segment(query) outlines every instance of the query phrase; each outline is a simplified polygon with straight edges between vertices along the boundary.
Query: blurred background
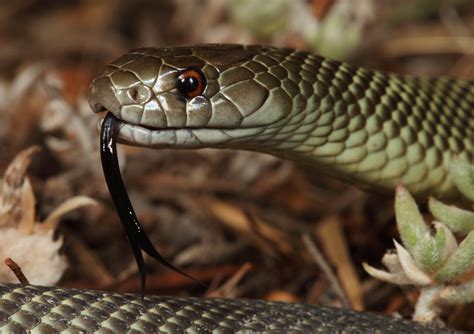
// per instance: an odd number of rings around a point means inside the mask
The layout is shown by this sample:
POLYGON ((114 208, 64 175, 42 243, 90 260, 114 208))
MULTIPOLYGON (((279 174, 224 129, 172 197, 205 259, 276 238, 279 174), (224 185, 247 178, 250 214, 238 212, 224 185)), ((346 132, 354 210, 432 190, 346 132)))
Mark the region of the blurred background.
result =
MULTIPOLYGON (((21 156, 3 179, 3 199, 0 203, 0 280, 16 281, 2 261, 9 256, 16 261, 32 283, 122 291, 140 291, 136 266, 107 191, 100 166, 97 118, 89 108, 86 98, 88 84, 102 66, 134 47, 218 43, 264 44, 310 50, 318 54, 365 67, 421 76, 446 76, 474 80, 474 1, 470 0, 180 0, 101 0, 19 0, 0 2, 0 176, 4 174, 16 155, 35 144, 38 148, 21 156), (1 238, 2 229, 17 229, 22 231, 7 240, 17 248, 8 248, 1 238), (37 233, 45 237, 50 246, 35 246, 32 236, 37 233), (75 196, 87 196, 96 200, 98 205, 91 206, 87 200, 75 196), (37 271, 53 273, 43 281, 37 271), (29 158, 28 181, 23 177, 29 158)), ((120 146, 120 156, 124 179, 138 215, 156 246, 167 259, 210 286, 207 291, 192 281, 148 261, 148 291, 152 293, 258 298, 344 306, 410 317, 417 292, 404 290, 373 280, 360 268, 363 261, 376 266, 396 235, 392 198, 365 193, 319 174, 299 168, 290 162, 257 153, 209 150, 193 151, 160 151, 120 146), (325 263, 335 277, 322 272, 325 263)), ((445 310, 444 319, 454 328, 473 329, 472 305, 445 310)))

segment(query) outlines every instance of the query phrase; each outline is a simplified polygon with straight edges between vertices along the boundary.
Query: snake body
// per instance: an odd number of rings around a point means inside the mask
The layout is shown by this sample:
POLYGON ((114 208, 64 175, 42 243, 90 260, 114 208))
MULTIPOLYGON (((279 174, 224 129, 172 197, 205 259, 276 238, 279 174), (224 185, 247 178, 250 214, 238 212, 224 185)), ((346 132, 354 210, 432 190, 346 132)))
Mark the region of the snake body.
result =
POLYGON ((420 197, 430 194, 442 197, 455 197, 459 193, 448 175, 450 161, 455 157, 468 161, 474 156, 474 83, 446 78, 424 79, 363 69, 301 51, 257 46, 219 45, 207 45, 166 49, 148 48, 131 50, 105 68, 94 80, 90 89, 90 104, 95 111, 107 109, 123 122, 120 132, 120 139, 128 144, 160 148, 192 148, 213 147, 255 150, 294 160, 370 190, 392 193, 397 184, 402 183, 414 194, 420 197), (183 98, 177 88, 177 78, 183 70, 196 68, 202 71, 206 79, 206 86, 203 93, 190 99, 183 98))
POLYGON ((2 333, 22 333, 29 331, 36 333, 56 333, 64 330, 70 333, 185 333, 311 333, 433 333, 454 333, 454 331, 445 330, 432 326, 425 326, 405 320, 392 318, 370 313, 362 313, 344 309, 322 307, 311 305, 293 304, 248 300, 168 297, 162 296, 145 296, 143 301, 139 295, 104 292, 85 290, 42 287, 0 283, 0 329, 2 333))
MULTIPOLYGON (((301 51, 259 46, 205 45, 201 46, 170 48, 147 48, 131 50, 102 70, 91 84, 89 100, 94 112, 107 111, 120 121, 119 138, 123 143, 156 148, 199 148, 210 147, 253 150, 288 158, 373 191, 391 192, 401 182, 414 194, 421 197, 431 194, 443 197, 454 197, 460 195, 448 175, 450 161, 454 158, 470 161, 474 155, 474 83, 446 78, 423 79, 363 69, 301 51)), ((0 284, 0 329, 50 331, 69 329, 73 332, 99 330, 103 332, 137 331, 150 332, 342 332, 359 333, 448 332, 441 329, 372 314, 313 306, 257 301, 163 297, 124 295, 93 291, 0 284)))

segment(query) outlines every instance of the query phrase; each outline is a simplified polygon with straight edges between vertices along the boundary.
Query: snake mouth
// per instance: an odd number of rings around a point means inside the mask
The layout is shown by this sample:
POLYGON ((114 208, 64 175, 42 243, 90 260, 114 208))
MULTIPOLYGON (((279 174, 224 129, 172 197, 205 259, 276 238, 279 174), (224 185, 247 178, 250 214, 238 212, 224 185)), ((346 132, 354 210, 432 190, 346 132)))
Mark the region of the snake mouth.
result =
MULTIPOLYGON (((94 81, 90 88, 89 99, 89 103, 92 110, 101 116, 100 123, 101 126, 107 114, 113 114, 117 120, 119 128, 118 133, 118 142, 125 144, 153 148, 193 149, 198 148, 215 147, 229 142, 240 136, 236 133, 237 129, 222 128, 196 127, 164 127, 160 128, 139 124, 129 122, 121 119, 121 105, 118 100, 110 80, 100 79, 94 81)), ((244 133, 249 132, 249 129, 244 129, 244 133)))
MULTIPOLYGON (((134 124, 118 119, 119 127, 118 139, 120 143, 130 145, 154 148, 194 149, 198 148, 217 147, 235 140, 249 137, 260 133, 264 130, 260 128, 237 128, 233 129, 225 128, 208 128, 186 127, 180 128, 176 127, 158 128, 142 125, 134 124)), ((106 110, 100 112, 101 116, 100 126, 107 114, 112 112, 106 110)))

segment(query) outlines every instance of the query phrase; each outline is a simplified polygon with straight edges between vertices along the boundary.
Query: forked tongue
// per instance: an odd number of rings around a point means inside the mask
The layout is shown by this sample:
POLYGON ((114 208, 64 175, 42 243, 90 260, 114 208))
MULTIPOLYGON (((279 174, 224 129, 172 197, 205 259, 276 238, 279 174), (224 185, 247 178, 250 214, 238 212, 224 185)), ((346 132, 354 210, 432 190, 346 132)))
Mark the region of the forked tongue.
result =
POLYGON ((152 244, 142 226, 138 220, 124 185, 121 175, 118 162, 116 145, 119 132, 120 121, 109 111, 102 124, 100 148, 102 166, 106 182, 111 196, 124 229, 136 261, 141 277, 141 286, 142 296, 145 290, 146 276, 146 271, 142 251, 143 251, 163 265, 170 269, 202 284, 201 282, 177 268, 164 259, 152 244))

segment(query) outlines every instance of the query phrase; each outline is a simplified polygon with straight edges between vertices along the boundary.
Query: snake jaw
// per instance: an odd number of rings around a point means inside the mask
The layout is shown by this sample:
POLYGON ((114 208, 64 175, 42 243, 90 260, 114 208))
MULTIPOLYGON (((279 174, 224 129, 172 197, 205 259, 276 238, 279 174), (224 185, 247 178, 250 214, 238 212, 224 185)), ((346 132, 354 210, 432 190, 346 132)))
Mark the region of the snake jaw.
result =
MULTIPOLYGON (((187 149, 218 147, 226 145, 230 147, 236 144, 247 141, 255 137, 264 132, 265 128, 261 127, 230 129, 224 128, 220 129, 212 128, 155 128, 133 124, 117 119, 119 129, 117 139, 119 143, 136 146, 151 148, 164 148, 187 149)), ((108 111, 100 111, 102 115, 97 124, 99 130, 101 128, 108 111)))
POLYGON ((119 142, 130 145, 154 148, 192 149, 224 146, 231 147, 240 143, 248 141, 257 136, 266 129, 263 127, 230 129, 224 128, 220 129, 216 128, 172 128, 156 129, 128 123, 122 121, 120 125, 119 136, 119 142))
POLYGON ((195 148, 213 146, 224 143, 233 139, 218 129, 191 129, 185 128, 181 129, 177 128, 169 128, 152 130, 148 128, 123 122, 119 133, 121 141, 125 142, 129 144, 148 147, 161 148, 173 147, 174 148, 195 148))

